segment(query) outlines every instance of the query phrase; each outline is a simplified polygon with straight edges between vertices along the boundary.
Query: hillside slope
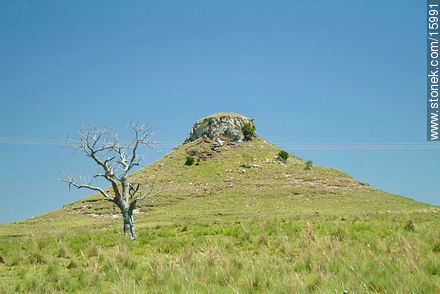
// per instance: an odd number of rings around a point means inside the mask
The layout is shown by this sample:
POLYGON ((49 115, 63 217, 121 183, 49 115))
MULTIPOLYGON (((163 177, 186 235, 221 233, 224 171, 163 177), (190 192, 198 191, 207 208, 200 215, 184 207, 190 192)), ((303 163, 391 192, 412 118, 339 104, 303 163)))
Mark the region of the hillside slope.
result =
MULTIPOLYGON (((309 170, 305 170, 305 161, 292 155, 284 162, 277 159, 279 147, 258 136, 251 141, 239 142, 230 142, 212 151, 213 140, 204 137, 188 143, 180 145, 157 161, 150 164, 131 175, 132 180, 155 185, 156 189, 163 189, 162 193, 154 197, 153 201, 147 201, 140 204, 135 219, 137 227, 147 225, 151 222, 170 222, 182 220, 196 220, 224 218, 263 216, 288 216, 320 214, 331 215, 348 215, 386 213, 405 213, 421 211, 430 211, 436 207, 376 189, 365 183, 359 182, 341 171, 326 167, 314 166, 309 170), (198 165, 185 166, 186 157, 190 154, 201 159, 198 165)), ((66 225, 73 228, 86 226, 105 227, 113 223, 119 224, 118 213, 110 203, 103 200, 99 194, 93 194, 80 200, 67 205, 60 209, 38 217, 23 221, 0 226, 0 237, 23 236, 40 231, 49 234, 55 234, 59 231, 65 231, 66 225)))
POLYGON ((25 220, 0 226, 0 293, 28 292, 141 293, 147 292, 158 293, 253 293, 257 292, 278 293, 340 293, 344 290, 357 293, 435 293, 440 291, 440 236, 437 230, 440 220, 437 207, 385 192, 358 181, 338 170, 326 167, 314 166, 308 171, 303 160, 291 154, 286 162, 278 159, 279 147, 256 135, 249 141, 235 142, 226 140, 220 146, 217 140, 204 136, 176 147, 173 151, 131 175, 133 181, 153 184, 164 192, 140 205, 135 218, 138 241, 133 243, 122 235, 122 220, 112 205, 97 194, 93 194, 49 213, 25 220), (195 157, 195 165, 184 165, 188 155, 195 157))
MULTIPOLYGON (((146 183, 155 183, 156 187, 164 189, 163 193, 155 198, 153 204, 147 203, 142 206, 142 212, 154 211, 154 207, 170 206, 177 210, 177 215, 190 217, 191 211, 184 212, 184 207, 190 207, 198 210, 198 215, 215 211, 225 214, 244 213, 252 214, 267 213, 272 209, 279 213, 296 214, 321 213, 339 214, 400 212, 431 208, 431 206, 373 188, 369 184, 356 181, 350 176, 338 170, 326 167, 314 166, 309 170, 305 170, 305 161, 292 155, 284 162, 276 157, 281 148, 257 136, 254 140, 237 143, 229 143, 215 150, 211 148, 213 141, 208 138, 200 138, 190 143, 177 146, 174 150, 159 160, 138 171, 132 175, 133 180, 146 183), (196 158, 202 158, 198 165, 186 166, 185 162, 188 155, 192 155, 196 158)), ((99 195, 94 194, 79 202, 66 206, 65 209, 82 213, 103 214, 111 213, 111 204, 101 201, 99 195), (93 205, 87 205, 88 201, 93 201, 93 205)))

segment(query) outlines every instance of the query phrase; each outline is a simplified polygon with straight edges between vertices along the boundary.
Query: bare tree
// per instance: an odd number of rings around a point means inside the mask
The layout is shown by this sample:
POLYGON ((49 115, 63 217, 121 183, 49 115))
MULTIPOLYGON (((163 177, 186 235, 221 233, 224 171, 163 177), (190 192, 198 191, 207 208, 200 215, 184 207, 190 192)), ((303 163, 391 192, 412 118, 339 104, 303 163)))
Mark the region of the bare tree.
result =
POLYGON ((137 124, 130 124, 128 127, 134 131, 135 138, 129 142, 124 142, 120 140, 118 134, 105 128, 101 129, 97 128, 83 127, 79 132, 80 141, 68 140, 67 145, 75 148, 90 158, 98 165, 99 171, 88 181, 77 180, 74 176, 65 176, 61 181, 69 184, 69 188, 73 186, 79 189, 85 188, 99 192, 105 200, 112 202, 119 208, 122 214, 124 234, 134 241, 136 238, 134 229, 133 212, 138 202, 149 198, 161 192, 153 192, 154 185, 146 185, 146 188, 140 182, 131 182, 129 178, 129 174, 135 166, 139 166, 142 158, 138 153, 140 147, 154 148, 156 143, 149 141, 152 134, 151 127, 137 124), (92 181, 97 178, 102 178, 110 182, 113 194, 98 186, 92 185, 92 181))

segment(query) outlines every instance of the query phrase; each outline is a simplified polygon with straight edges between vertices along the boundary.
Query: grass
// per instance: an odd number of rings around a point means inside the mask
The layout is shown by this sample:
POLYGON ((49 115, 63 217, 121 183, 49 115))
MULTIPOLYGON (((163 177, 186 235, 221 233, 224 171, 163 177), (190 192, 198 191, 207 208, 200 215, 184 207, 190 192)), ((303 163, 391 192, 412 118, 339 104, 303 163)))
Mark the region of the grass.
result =
POLYGON ((219 117, 228 116, 235 117, 239 117, 247 119, 250 119, 242 115, 234 113, 223 112, 221 113, 216 113, 208 116, 201 119, 199 120, 201 120, 212 117, 219 117))
POLYGON ((357 181, 345 173, 331 168, 315 166, 305 171, 305 161, 292 155, 284 162, 275 159, 281 149, 259 137, 251 141, 238 144, 227 144, 216 151, 210 150, 208 142, 196 141, 180 146, 159 160, 133 174, 133 179, 143 182, 154 182, 165 190, 151 202, 144 202, 135 218, 138 241, 132 242, 122 235, 122 220, 113 210, 112 205, 102 200, 95 194, 44 215, 22 221, 0 226, 0 293, 30 292, 137 293, 149 292, 158 293, 256 293, 341 293, 344 289, 351 293, 440 293, 440 235, 438 231, 440 216, 436 207, 384 192, 357 181), (196 165, 186 166, 184 161, 189 154, 206 155, 206 151, 212 153, 196 165), (250 168, 242 168, 244 156, 250 163, 250 168))
POLYGON ((324 293, 340 293, 344 290, 354 293, 370 292, 375 293, 435 293, 440 291, 440 257, 438 247, 439 235, 436 229, 440 223, 439 214, 434 212, 405 215, 376 214, 344 217, 315 215, 306 217, 254 218, 220 222, 199 222, 195 221, 164 224, 138 230, 138 242, 130 242, 115 229, 93 232, 82 231, 61 240, 53 237, 42 237, 37 240, 24 239, 18 244, 12 240, 1 242, 0 251, 5 257, 4 263, 0 264, 0 291, 8 293, 17 292, 126 292, 138 293, 148 289, 152 292, 166 293, 177 292, 207 292, 245 293, 262 292, 291 293, 317 292, 324 293), (59 256, 59 246, 61 242, 70 255, 59 256), (406 230, 409 219, 416 225, 414 230, 406 230), (17 264, 14 258, 17 254, 25 257, 17 264))

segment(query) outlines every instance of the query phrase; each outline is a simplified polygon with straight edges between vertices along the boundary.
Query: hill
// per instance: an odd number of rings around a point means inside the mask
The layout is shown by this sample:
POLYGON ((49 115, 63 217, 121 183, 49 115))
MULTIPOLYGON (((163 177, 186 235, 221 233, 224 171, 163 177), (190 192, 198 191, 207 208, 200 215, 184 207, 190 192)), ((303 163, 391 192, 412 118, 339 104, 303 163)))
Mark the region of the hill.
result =
POLYGON ((225 292, 229 293, 262 292, 292 293, 317 292, 386 292, 390 291, 422 293, 439 291, 440 258, 440 236, 435 228, 439 225, 438 208, 403 197, 381 191, 342 172, 328 167, 314 166, 308 171, 303 160, 291 154, 287 160, 278 159, 280 148, 255 134, 248 138, 240 133, 246 123, 255 128, 253 120, 237 115, 223 113, 210 116, 196 122, 187 140, 165 156, 131 175, 131 179, 165 189, 150 202, 142 203, 135 216, 138 241, 132 243, 121 235, 122 221, 110 203, 95 194, 38 217, 0 226, 0 291, 11 292, 95 291, 100 292, 141 292, 145 290, 164 293, 225 292), (195 165, 185 165, 188 156, 195 157, 195 165))

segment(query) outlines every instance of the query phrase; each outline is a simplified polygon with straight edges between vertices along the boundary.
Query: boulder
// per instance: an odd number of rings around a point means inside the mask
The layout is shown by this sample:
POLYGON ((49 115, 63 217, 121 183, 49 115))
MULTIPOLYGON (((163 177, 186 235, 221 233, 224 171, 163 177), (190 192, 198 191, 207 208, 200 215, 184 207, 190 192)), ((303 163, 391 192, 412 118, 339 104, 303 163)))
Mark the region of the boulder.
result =
POLYGON ((213 147, 224 146, 225 140, 231 142, 241 142, 246 139, 242 129, 246 124, 250 124, 255 130, 255 125, 254 120, 240 115, 229 113, 223 113, 221 114, 215 114, 199 120, 195 122, 191 129, 189 136, 185 141, 185 143, 191 142, 205 136, 215 141, 215 146, 213 147))

